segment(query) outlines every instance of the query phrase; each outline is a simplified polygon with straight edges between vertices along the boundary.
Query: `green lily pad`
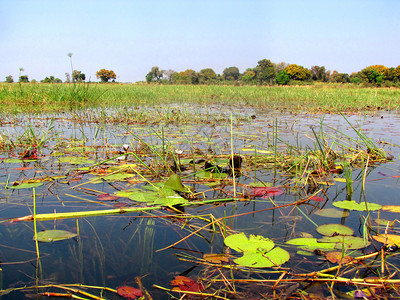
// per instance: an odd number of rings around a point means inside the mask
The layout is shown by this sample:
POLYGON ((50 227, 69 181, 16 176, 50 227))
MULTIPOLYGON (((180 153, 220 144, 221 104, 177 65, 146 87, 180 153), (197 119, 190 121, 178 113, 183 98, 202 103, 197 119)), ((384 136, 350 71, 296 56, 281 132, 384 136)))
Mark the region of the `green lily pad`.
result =
POLYGON ((39 187, 40 186, 44 184, 41 182, 35 182, 33 183, 22 183, 17 185, 9 186, 8 187, 8 188, 15 189, 23 189, 39 187))
POLYGON ((354 234, 354 230, 347 226, 340 224, 324 224, 322 225, 321 225, 316 228, 317 232, 321 234, 321 235, 330 236, 339 234, 340 235, 345 235, 350 236, 354 234))
MULTIPOLYGON (((159 198, 160 198, 158 193, 154 191, 149 191, 138 190, 130 192, 128 198, 134 201, 139 202, 153 203, 155 201, 159 198)), ((116 195, 121 196, 121 193, 116 193, 116 195)))
POLYGON ((20 163, 25 162, 21 159, 10 158, 8 159, 4 159, 3 162, 6 163, 20 163))
POLYGON ((180 176, 176 174, 172 174, 164 184, 164 188, 168 188, 179 192, 188 192, 188 189, 182 184, 180 176))
POLYGON ((235 234, 227 236, 224 241, 225 245, 239 252, 254 251, 258 249, 262 249, 268 251, 272 249, 275 245, 273 241, 267 238, 257 235, 251 235, 248 239, 244 233, 239 234, 235 234))
POLYGON ((292 245, 294 245, 298 246, 303 249, 312 250, 319 249, 326 250, 330 250, 335 248, 335 243, 331 242, 321 242, 315 238, 297 238, 289 240, 285 243, 292 245))
POLYGON ((40 242, 50 242, 68 239, 75 237, 77 234, 69 232, 70 231, 60 230, 43 230, 45 231, 38 232, 37 235, 37 240, 40 242))
POLYGON ((59 157, 59 162, 62 163, 69 163, 74 165, 85 164, 92 164, 96 162, 93 160, 91 160, 85 157, 78 157, 70 156, 66 156, 64 157, 59 157))
POLYGON ((266 252, 261 251, 259 252, 244 252, 243 256, 234 260, 235 263, 241 266, 249 267, 260 268, 276 267, 282 265, 290 259, 290 254, 285 250, 279 247, 276 247, 271 250, 266 252))
POLYGON ((349 214, 349 212, 347 211, 340 210, 336 208, 325 208, 327 209, 323 209, 315 211, 315 214, 320 216, 332 218, 338 218, 347 217, 349 214))
POLYGON ((378 204, 374 203, 357 203, 356 201, 352 200, 343 200, 345 201, 341 201, 333 202, 333 206, 344 209, 362 211, 366 211, 368 206, 368 209, 369 211, 378 210, 382 208, 382 206, 378 204))
POLYGON ((324 237, 320 239, 318 239, 319 242, 326 243, 335 243, 335 249, 341 250, 342 249, 361 249, 366 247, 370 245, 371 244, 368 240, 364 240, 364 239, 360 237, 348 236, 333 236, 331 237, 324 237))
POLYGON ((235 263, 241 266, 260 268, 264 268, 278 266, 282 265, 290 259, 289 253, 285 250, 279 247, 274 248, 275 243, 270 239, 257 235, 251 235, 248 239, 244 233, 234 234, 226 237, 224 241, 227 246, 239 252, 243 252, 243 256, 234 260, 235 263))

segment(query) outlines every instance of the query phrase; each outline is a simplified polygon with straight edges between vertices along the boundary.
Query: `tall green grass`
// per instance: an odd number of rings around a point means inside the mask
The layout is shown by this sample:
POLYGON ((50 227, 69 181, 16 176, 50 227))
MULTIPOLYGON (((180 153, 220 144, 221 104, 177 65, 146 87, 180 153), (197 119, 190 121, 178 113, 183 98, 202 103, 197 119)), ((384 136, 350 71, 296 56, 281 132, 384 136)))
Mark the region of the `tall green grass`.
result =
POLYGON ((0 111, 9 113, 28 112, 47 112, 71 110, 89 107, 153 106, 173 103, 222 104, 247 105, 251 106, 294 111, 306 111, 310 112, 365 111, 384 109, 398 109, 400 105, 400 90, 392 88, 365 88, 349 85, 278 86, 234 86, 204 85, 158 85, 136 84, 99 84, 95 83, 65 84, 22 84, 23 93, 21 93, 19 85, 2 83, 0 87, 0 111))

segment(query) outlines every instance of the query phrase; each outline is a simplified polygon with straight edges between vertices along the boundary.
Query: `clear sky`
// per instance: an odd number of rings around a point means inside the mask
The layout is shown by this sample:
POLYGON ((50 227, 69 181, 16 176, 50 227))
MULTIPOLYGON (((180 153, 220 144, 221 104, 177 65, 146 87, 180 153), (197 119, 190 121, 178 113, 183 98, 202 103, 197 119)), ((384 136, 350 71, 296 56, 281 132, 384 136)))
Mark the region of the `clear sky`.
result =
POLYGON ((41 80, 50 74, 65 81, 65 72, 71 73, 70 61, 67 54, 72 53, 73 68, 86 74, 86 78, 96 82, 95 72, 103 68, 115 70, 119 82, 133 82, 143 80, 153 65, 165 70, 183 71, 190 68, 199 71, 205 68, 212 68, 220 75, 226 67, 237 66, 241 72, 256 66, 258 61, 265 58, 277 63, 281 62, 294 63, 309 68, 314 65, 324 66, 328 69, 348 73, 356 72, 369 65, 382 64, 388 67, 397 67, 400 63, 400 0, 240 0, 143 0, 139 1, 131 0, 0 0, 0 81, 4 81, 6 75, 12 75, 17 82, 20 68, 24 68, 24 73, 31 79, 41 80))

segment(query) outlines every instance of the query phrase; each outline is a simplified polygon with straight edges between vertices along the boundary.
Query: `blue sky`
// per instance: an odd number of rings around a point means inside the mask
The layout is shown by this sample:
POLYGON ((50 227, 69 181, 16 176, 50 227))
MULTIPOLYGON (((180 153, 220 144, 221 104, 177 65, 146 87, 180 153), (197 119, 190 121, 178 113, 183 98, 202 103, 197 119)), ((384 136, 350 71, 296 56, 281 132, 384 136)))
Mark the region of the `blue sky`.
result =
POLYGON ((180 71, 190 68, 199 71, 204 68, 212 68, 220 74, 226 67, 237 66, 242 72, 257 65, 257 61, 265 58, 277 63, 281 62, 294 63, 309 68, 313 65, 324 66, 328 69, 348 73, 356 72, 369 65, 382 64, 388 67, 397 67, 400 63, 400 0, 337 0, 333 1, 295 0, 282 1, 256 0, 204 0, 200 1, 180 0, 114 0, 110 1, 74 0, 0 0, 0 82, 9 74, 17 81, 20 66, 29 78, 39 80, 51 75, 65 80, 65 72, 71 72, 68 53, 73 53, 72 60, 74 69, 83 71, 88 79, 96 81, 95 72, 102 68, 114 70, 120 82, 133 82, 143 80, 152 66, 180 71))

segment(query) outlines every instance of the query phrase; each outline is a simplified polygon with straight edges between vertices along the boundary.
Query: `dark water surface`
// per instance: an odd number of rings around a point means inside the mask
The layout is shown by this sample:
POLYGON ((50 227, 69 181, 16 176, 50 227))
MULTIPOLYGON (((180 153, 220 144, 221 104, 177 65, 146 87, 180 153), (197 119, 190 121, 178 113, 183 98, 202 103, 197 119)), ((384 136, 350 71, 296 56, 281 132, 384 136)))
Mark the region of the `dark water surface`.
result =
MULTIPOLYGON (((89 183, 97 176, 76 169, 83 166, 88 166, 119 154, 122 144, 129 144, 135 149, 139 148, 138 137, 156 149, 183 150, 182 158, 189 157, 196 149, 202 152, 196 158, 231 154, 231 132, 234 152, 244 157, 243 174, 237 177, 238 191, 244 190, 244 186, 254 181, 268 182, 283 189, 284 194, 270 198, 277 205, 290 204, 304 196, 292 190, 288 182, 292 175, 279 170, 252 166, 245 157, 255 154, 246 150, 254 148, 267 151, 287 151, 289 147, 306 150, 317 148, 312 128, 317 132, 323 131, 327 144, 346 143, 355 145, 361 141, 356 132, 341 115, 292 114, 285 112, 237 108, 232 108, 234 115, 248 116, 248 121, 233 121, 232 130, 230 122, 213 124, 156 124, 145 126, 134 124, 104 124, 72 122, 67 115, 52 116, 24 116, 0 127, 3 147, 0 156, 0 183, 0 245, 1 279, 2 289, 36 285, 38 278, 41 285, 80 283, 86 285, 115 288, 124 285, 136 286, 135 277, 140 276, 145 287, 155 299, 169 299, 167 292, 152 288, 153 283, 171 289, 169 282, 178 274, 197 279, 218 276, 218 270, 178 259, 180 255, 189 255, 201 258, 204 253, 222 253, 226 251, 221 231, 204 230, 169 249, 157 251, 178 241, 207 223, 195 217, 186 223, 177 219, 156 217, 174 214, 164 210, 140 213, 55 220, 38 222, 38 230, 62 229, 75 233, 79 230, 79 237, 48 243, 39 243, 40 267, 37 265, 33 222, 9 222, 10 219, 31 215, 33 210, 33 190, 4 188, 25 179, 51 178, 36 189, 36 214, 111 209, 121 202, 145 207, 124 197, 114 201, 97 201, 98 193, 113 194, 117 191, 144 185, 131 181, 103 181, 89 183), (29 147, 29 141, 34 136, 45 143, 39 150, 38 159, 23 162, 6 160, 10 158, 20 158, 29 147), (69 156, 87 157, 95 162, 78 165, 62 162, 58 158, 69 156), (49 133, 48 125, 53 126, 49 133)), ((234 231, 260 235, 272 239, 290 252, 291 260, 282 266, 298 273, 310 272, 329 267, 323 258, 312 253, 308 256, 297 253, 297 248, 284 246, 285 241, 305 233, 320 237, 314 226, 329 223, 341 223, 354 229, 356 236, 362 236, 365 212, 350 211, 348 218, 328 218, 313 214, 321 208, 332 208, 332 202, 347 199, 346 183, 336 182, 331 186, 323 186, 325 202, 316 203, 314 208, 299 206, 297 210, 290 207, 251 214, 226 220, 227 225, 234 231)), ((399 179, 400 115, 393 112, 378 112, 371 115, 356 115, 346 116, 354 128, 360 129, 379 147, 394 158, 382 164, 371 164, 367 174, 365 194, 362 190, 363 169, 353 168, 353 200, 366 201, 383 205, 399 205, 399 179)), ((185 208, 185 213, 195 216, 212 214, 216 218, 257 211, 273 206, 268 198, 254 197, 245 201, 232 201, 219 206, 209 205, 185 208)), ((197 192, 204 191, 207 199, 228 197, 212 190, 204 183, 185 183, 197 192)), ((255 274, 247 272, 235 272, 235 278, 278 278, 280 273, 255 274)), ((381 218, 393 221, 398 218, 398 212, 372 211, 371 219, 381 218)), ((321 296, 331 295, 326 286, 301 287, 321 296)), ((5 294, 2 299, 24 299, 35 290, 5 294)), ((237 284, 237 289, 250 296, 258 297, 254 287, 237 284)), ((351 254, 355 256, 375 251, 374 245, 351 254)), ((149 164, 161 158, 147 155, 141 158, 149 164)), ((105 292, 104 299, 121 299, 118 295, 105 292)), ((341 293, 353 288, 339 287, 335 291, 340 299, 341 293)), ((390 261, 396 268, 400 266, 397 257, 390 261)), ((128 162, 139 164, 137 159, 129 155, 128 162)), ((267 295, 269 291, 257 287, 257 292, 267 295)), ((222 186, 223 191, 233 191, 233 186, 222 186)), ((118 164, 115 159, 104 165, 118 164)), ((135 173, 135 180, 142 179, 135 173)), ((151 176, 145 175, 150 180, 156 180, 151 176)), ((225 114, 229 117, 229 110, 225 114)))

